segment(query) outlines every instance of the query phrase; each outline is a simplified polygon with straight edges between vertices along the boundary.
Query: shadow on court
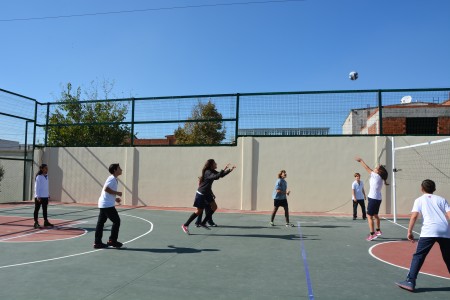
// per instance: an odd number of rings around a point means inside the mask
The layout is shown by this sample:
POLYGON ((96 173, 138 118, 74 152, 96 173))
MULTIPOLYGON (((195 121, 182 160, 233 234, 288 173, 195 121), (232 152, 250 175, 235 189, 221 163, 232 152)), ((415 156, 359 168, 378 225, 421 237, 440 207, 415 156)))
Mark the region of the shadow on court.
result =
POLYGON ((339 228, 351 228, 351 226, 347 226, 331 225, 301 225, 301 228, 305 227, 314 228, 330 229, 339 228))
MULTIPOLYGON (((272 239, 293 240, 298 240, 300 239, 298 234, 277 235, 261 234, 230 234, 214 233, 213 236, 216 237, 220 237, 241 238, 253 238, 272 239)), ((315 238, 309 238, 312 236, 316 236, 314 235, 303 235, 303 239, 312 240, 320 240, 315 238)), ((199 235, 201 234, 194 234, 191 233, 192 236, 199 235)))
POLYGON ((144 252, 155 253, 159 253, 180 254, 188 254, 206 252, 212 252, 221 251, 218 249, 197 249, 193 248, 183 247, 167 246, 169 247, 164 249, 148 248, 136 248, 126 247, 120 250, 127 251, 144 252))
POLYGON ((438 287, 436 288, 417 288, 415 291, 415 293, 435 292, 436 291, 446 292, 450 292, 450 287, 438 287))

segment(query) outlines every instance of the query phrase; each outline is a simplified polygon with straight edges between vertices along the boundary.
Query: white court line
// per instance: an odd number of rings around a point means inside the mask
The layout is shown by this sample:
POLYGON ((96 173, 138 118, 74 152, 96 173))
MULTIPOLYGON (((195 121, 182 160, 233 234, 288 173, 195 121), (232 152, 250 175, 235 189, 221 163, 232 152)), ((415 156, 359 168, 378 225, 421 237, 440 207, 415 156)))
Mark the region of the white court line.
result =
MULTIPOLYGON (((0 266, 0 269, 4 269, 6 268, 22 266, 40 263, 58 260, 74 257, 83 255, 97 252, 106 249, 95 249, 97 250, 93 250, 75 254, 69 255, 53 258, 35 261, 28 262, 24 263, 14 264, 10 265, 0 266)), ((127 216, 143 220, 151 225, 149 230, 143 234, 135 238, 125 242, 123 243, 125 244, 129 243, 138 239, 152 232, 153 228, 153 223, 143 218, 134 216, 132 215, 124 214, 120 214, 127 216)))
MULTIPOLYGON (((401 241, 387 241, 389 242, 384 242, 378 243, 369 248, 368 253, 374 258, 380 261, 385 263, 402 269, 408 270, 410 269, 399 265, 394 264, 381 259, 373 254, 372 250, 377 246, 382 244, 391 243, 397 243, 401 241)), ((431 274, 424 272, 420 271, 421 274, 429 275, 430 276, 445 279, 450 280, 450 278, 444 277, 437 275, 431 274)), ((388 221, 401 227, 407 229, 409 229, 401 225, 391 221, 385 218, 383 218, 383 219, 388 221)), ((413 232, 417 234, 419 233, 413 232)))
MULTIPOLYGON (((387 264, 403 269, 408 270, 410 269, 408 268, 391 263, 381 259, 373 254, 372 249, 379 245, 389 243, 397 243, 400 241, 387 241, 389 242, 376 243, 378 244, 374 245, 370 248, 369 249, 369 254, 376 259, 387 264)), ((432 274, 420 271, 420 274, 423 274, 428 275, 434 277, 450 280, 450 278, 444 277, 437 275, 432 274)))

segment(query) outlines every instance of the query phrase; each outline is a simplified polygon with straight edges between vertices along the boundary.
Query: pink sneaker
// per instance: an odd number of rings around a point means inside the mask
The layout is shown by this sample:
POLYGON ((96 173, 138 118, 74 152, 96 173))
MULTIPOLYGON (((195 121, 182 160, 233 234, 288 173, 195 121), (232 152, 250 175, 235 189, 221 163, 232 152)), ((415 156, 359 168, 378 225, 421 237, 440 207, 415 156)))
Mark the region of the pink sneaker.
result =
POLYGON ((371 235, 370 233, 366 239, 367 241, 371 241, 375 239, 377 239, 378 236, 375 234, 371 235))
POLYGON ((380 230, 375 232, 376 236, 381 236, 382 235, 382 231, 380 230))
POLYGON ((187 234, 189 235, 190 233, 188 229, 188 227, 183 224, 184 225, 181 225, 182 230, 187 234))

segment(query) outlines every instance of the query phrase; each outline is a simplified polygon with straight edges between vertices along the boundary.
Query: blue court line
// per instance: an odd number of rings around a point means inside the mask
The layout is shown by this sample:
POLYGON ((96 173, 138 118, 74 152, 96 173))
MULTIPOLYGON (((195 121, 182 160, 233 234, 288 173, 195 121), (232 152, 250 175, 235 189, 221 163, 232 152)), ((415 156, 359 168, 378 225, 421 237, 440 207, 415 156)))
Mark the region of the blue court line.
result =
POLYGON ((298 226, 297 225, 298 228, 300 240, 301 250, 301 254, 303 261, 306 278, 306 281, 308 289, 308 295, 310 300, 314 300, 314 296, 313 292, 312 285, 310 277, 309 269, 306 256, 306 251, 304 246, 303 235, 301 229, 301 227, 300 222, 297 222, 298 226))

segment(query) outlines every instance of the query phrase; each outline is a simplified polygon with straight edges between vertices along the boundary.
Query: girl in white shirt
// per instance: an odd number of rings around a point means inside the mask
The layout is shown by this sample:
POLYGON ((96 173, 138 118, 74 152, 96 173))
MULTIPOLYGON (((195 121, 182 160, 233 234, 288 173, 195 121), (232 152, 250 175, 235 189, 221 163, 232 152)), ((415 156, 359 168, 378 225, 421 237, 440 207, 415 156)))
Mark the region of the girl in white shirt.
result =
POLYGON ((379 165, 373 170, 360 158, 356 156, 355 160, 360 163, 366 170, 370 175, 370 188, 368 196, 368 204, 367 211, 369 228, 370 232, 366 240, 369 241, 373 240, 382 235, 382 232, 380 228, 380 219, 378 215, 380 206, 382 201, 381 191, 383 184, 388 185, 386 181, 388 177, 388 173, 384 166, 379 165))
POLYGON ((42 228, 41 227, 38 221, 38 215, 41 205, 43 210, 44 226, 49 227, 53 227, 53 225, 48 221, 47 210, 49 198, 49 193, 48 174, 47 176, 48 171, 48 167, 46 164, 42 164, 40 167, 35 179, 35 198, 34 221, 34 228, 39 229, 37 228, 42 228))

